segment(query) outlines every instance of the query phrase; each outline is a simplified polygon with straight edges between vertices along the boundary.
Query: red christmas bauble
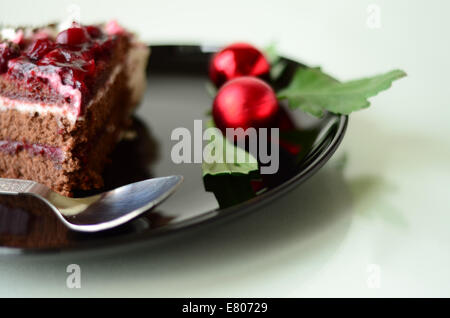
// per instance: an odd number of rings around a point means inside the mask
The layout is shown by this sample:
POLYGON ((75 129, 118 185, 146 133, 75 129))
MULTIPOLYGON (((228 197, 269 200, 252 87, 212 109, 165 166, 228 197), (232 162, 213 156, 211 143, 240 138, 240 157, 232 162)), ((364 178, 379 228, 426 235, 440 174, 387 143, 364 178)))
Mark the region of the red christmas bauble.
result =
POLYGON ((254 76, 262 78, 268 78, 270 71, 270 65, 266 58, 258 49, 251 45, 246 43, 235 43, 224 48, 213 56, 210 62, 209 71, 209 75, 212 82, 218 87, 222 86, 226 81, 243 76, 254 76))
POLYGON ((243 76, 232 80, 224 84, 218 92, 214 100, 212 113, 216 126, 225 134, 227 128, 241 128, 246 129, 252 127, 256 128, 267 127, 271 127, 275 119, 279 108, 277 98, 272 88, 265 82, 255 77, 243 76))

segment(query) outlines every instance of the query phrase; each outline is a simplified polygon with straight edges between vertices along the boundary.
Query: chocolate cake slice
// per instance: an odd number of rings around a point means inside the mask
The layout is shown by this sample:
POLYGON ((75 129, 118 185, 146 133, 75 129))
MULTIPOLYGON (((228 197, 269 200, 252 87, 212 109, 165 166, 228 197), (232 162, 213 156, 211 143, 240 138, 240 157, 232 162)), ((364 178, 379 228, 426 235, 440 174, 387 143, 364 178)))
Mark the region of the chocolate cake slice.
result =
POLYGON ((145 70, 149 52, 148 47, 137 41, 136 37, 113 21, 106 24, 85 26, 75 23, 67 29, 59 30, 57 24, 39 28, 3 28, 0 32, 0 177, 28 179, 39 182, 64 195, 71 195, 74 189, 88 190, 101 187, 103 183, 101 174, 111 152, 130 120, 130 115, 142 96, 145 86, 145 70))

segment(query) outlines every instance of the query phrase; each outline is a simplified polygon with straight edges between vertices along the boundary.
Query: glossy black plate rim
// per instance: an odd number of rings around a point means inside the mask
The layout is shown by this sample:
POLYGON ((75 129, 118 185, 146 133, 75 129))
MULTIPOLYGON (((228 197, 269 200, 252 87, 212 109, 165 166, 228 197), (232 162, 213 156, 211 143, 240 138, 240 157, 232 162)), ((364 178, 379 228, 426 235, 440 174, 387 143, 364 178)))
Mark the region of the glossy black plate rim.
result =
MULTIPOLYGON (((90 241, 74 246, 70 246, 62 248, 38 249, 31 249, 16 247, 0 247, 0 254, 34 254, 83 251, 94 249, 136 244, 150 238, 165 237, 171 234, 178 234, 185 231, 221 221, 230 220, 235 217, 247 214, 268 203, 286 194, 306 181, 326 163, 336 151, 343 139, 348 125, 349 115, 334 115, 337 121, 335 131, 330 141, 322 148, 320 148, 320 153, 312 158, 301 170, 290 178, 279 185, 245 202, 223 209, 217 209, 209 211, 199 216, 193 217, 173 224, 169 224, 163 227, 154 229, 145 233, 135 233, 125 236, 111 237, 100 240, 90 241)), ((202 46, 188 45, 158 45, 150 47, 160 48, 197 48, 202 51, 202 46)), ((300 65, 302 64, 292 61, 290 61, 300 65)))
POLYGON ((155 235, 162 234, 171 230, 175 230, 181 228, 186 229, 192 227, 199 226, 212 221, 219 221, 220 219, 231 218, 254 210, 264 204, 269 203, 273 200, 279 198, 300 185, 307 180, 319 170, 332 156, 336 151, 343 139, 347 128, 349 119, 347 115, 336 115, 338 118, 336 132, 331 140, 314 160, 313 160, 303 169, 292 177, 281 184, 245 202, 223 209, 218 209, 210 211, 201 216, 194 217, 175 224, 170 224, 162 228, 155 229, 152 232, 142 236, 143 238, 155 235))

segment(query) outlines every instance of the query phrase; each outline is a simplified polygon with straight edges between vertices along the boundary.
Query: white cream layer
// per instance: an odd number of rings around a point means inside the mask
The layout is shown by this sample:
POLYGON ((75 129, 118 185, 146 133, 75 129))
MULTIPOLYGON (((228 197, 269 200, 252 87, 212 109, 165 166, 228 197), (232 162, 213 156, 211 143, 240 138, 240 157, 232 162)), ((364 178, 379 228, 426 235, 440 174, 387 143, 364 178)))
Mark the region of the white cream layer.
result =
POLYGON ((0 111, 5 111, 13 109, 18 111, 22 113, 27 113, 32 114, 37 113, 40 115, 54 114, 60 117, 65 117, 69 119, 69 121, 74 122, 76 121, 76 115, 68 111, 68 107, 54 104, 40 103, 24 101, 12 99, 8 98, 9 97, 0 96, 0 111))
MULTIPOLYGON (((74 123, 78 120, 84 120, 84 117, 70 111, 72 106, 69 104, 52 104, 41 102, 33 102, 17 100, 2 96, 0 96, 0 111, 4 111, 12 109, 12 108, 22 113, 27 113, 32 114, 37 113, 41 115, 53 114, 58 116, 67 118, 72 123, 74 123)), ((112 72, 107 82, 96 94, 86 107, 87 107, 100 100, 115 80, 122 69, 122 65, 117 65, 112 72)))

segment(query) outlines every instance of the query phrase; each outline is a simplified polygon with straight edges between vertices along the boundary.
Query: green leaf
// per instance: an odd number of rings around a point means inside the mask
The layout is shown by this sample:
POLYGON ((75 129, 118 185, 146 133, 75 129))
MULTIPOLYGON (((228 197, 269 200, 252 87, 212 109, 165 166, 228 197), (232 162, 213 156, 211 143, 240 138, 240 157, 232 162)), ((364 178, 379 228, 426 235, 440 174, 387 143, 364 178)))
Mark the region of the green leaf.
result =
POLYGON ((281 75, 287 66, 288 65, 287 61, 283 60, 279 55, 277 51, 275 43, 272 43, 264 49, 264 54, 268 61, 271 66, 270 73, 270 78, 274 81, 278 79, 281 75))
MULTIPOLYGON (((221 209, 238 204, 254 197, 255 195, 250 181, 258 176, 258 164, 255 158, 251 154, 229 142, 216 127, 215 133, 211 137, 211 141, 204 149, 210 146, 211 152, 206 151, 202 166, 203 174, 203 179, 205 190, 214 193, 221 209), (221 162, 210 162, 212 158, 209 155, 222 159, 221 162), (245 163, 239 163, 237 158, 246 158, 245 163), (230 160, 230 154, 234 154, 230 160)), ((207 124, 207 128, 215 128, 213 121, 211 119, 207 124)))
POLYGON ((275 42, 272 42, 271 44, 267 46, 264 50, 265 56, 271 65, 278 61, 280 58, 277 51, 275 42))
POLYGON ((271 81, 276 81, 282 74, 288 65, 288 62, 280 59, 277 62, 271 65, 270 76, 270 78, 273 80, 271 81))
POLYGON ((207 174, 203 179, 205 190, 213 193, 221 209, 224 208, 235 205, 255 197, 255 194, 250 181, 256 177, 249 174, 223 174, 213 175, 207 174))
POLYGON ((341 114, 347 114, 370 106, 370 102, 367 99, 378 94, 378 93, 391 87, 392 82, 407 75, 402 70, 395 70, 382 74, 368 78, 350 81, 342 83, 321 71, 320 68, 299 68, 295 74, 289 86, 278 93, 278 99, 287 99, 291 108, 299 108, 306 112, 318 117, 322 116, 325 111, 341 114))
POLYGON ((216 129, 211 138, 211 140, 205 148, 204 159, 202 164, 203 176, 209 175, 228 174, 249 174, 250 172, 258 170, 258 164, 255 157, 243 149, 234 145, 215 127, 211 120, 207 125, 210 128, 214 128, 216 129))
POLYGON ((208 82, 205 84, 205 88, 208 94, 211 98, 213 98, 215 97, 217 93, 217 88, 211 83, 213 82, 208 82))

